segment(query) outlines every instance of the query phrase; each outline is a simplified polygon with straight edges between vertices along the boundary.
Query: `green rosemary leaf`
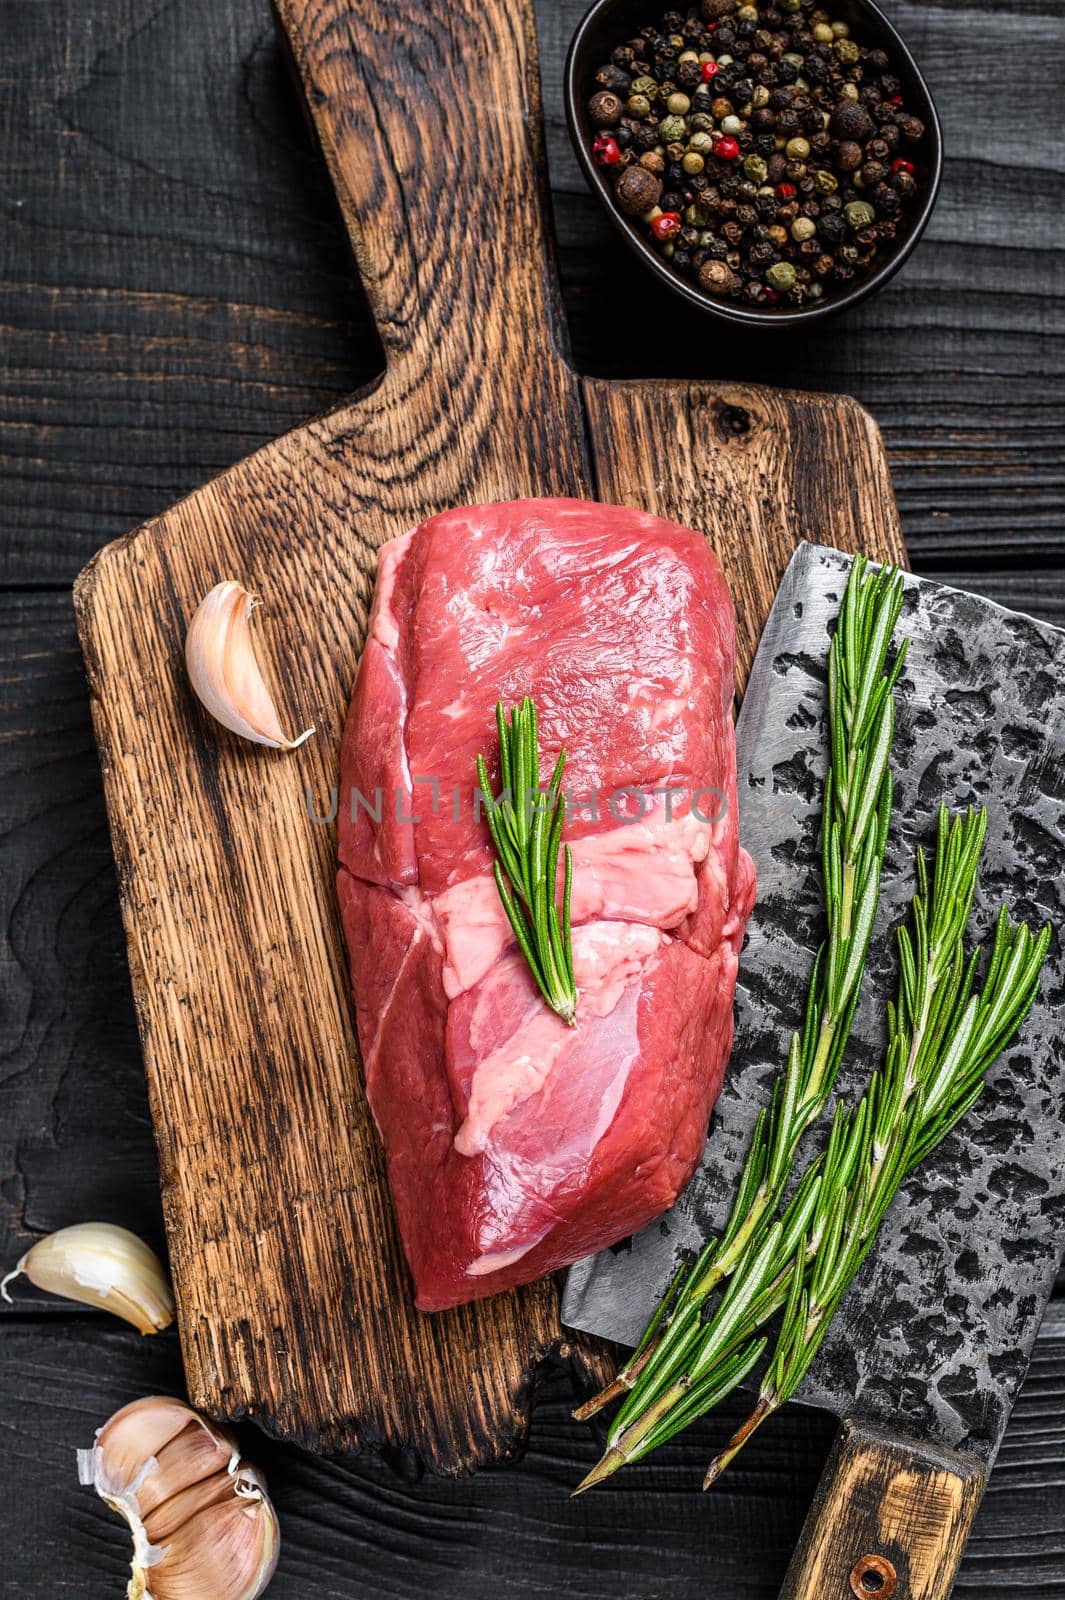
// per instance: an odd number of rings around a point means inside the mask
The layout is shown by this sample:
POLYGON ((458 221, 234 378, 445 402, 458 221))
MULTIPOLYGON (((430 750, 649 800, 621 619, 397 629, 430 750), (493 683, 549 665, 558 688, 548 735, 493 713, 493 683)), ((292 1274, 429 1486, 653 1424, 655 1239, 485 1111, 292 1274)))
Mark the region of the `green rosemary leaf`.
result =
MULTIPOLYGON (((721 1241, 674 1302, 670 1315, 659 1323, 654 1351, 641 1350, 638 1376, 629 1361, 597 1399, 601 1405, 616 1394, 619 1381, 630 1393, 623 1410, 627 1418, 653 1395, 655 1404, 682 1372, 689 1344, 669 1338, 669 1325, 737 1273, 746 1274, 763 1243, 788 1180, 799 1141, 825 1108, 849 1035, 877 904, 893 791, 888 761, 895 720, 891 693, 898 675, 899 656, 888 666, 892 635, 903 603, 902 575, 888 567, 875 574, 859 556, 852 565, 828 659, 829 762, 824 785, 822 852, 827 937, 814 965, 802 1029, 792 1040, 781 1083, 775 1088, 768 1121, 759 1120, 740 1182, 740 1193, 721 1241)), ((594 1400, 580 1409, 586 1417, 598 1407, 594 1400)))
POLYGON ((557 901, 557 876, 566 801, 561 788, 567 752, 560 751, 545 794, 540 785, 538 718, 534 701, 527 697, 507 715, 502 701, 495 707, 502 792, 495 796, 484 756, 477 756, 477 781, 486 805, 486 819, 495 855, 493 871, 500 899, 515 937, 546 1003, 568 1024, 575 1024, 578 995, 574 981, 570 916, 573 861, 566 845, 561 919, 557 901))
POLYGON ((980 1096, 988 1067, 1016 1032, 1034 999, 1051 932, 1014 927, 1004 909, 997 923, 983 986, 976 989, 979 952, 966 957, 962 942, 971 912, 988 819, 983 811, 938 815, 934 872, 918 850, 911 928, 898 934, 900 976, 897 1003, 887 1006, 888 1044, 883 1063, 853 1110, 840 1105, 832 1119, 826 1151, 808 1162, 787 1204, 783 1201, 801 1136, 824 1109, 850 1031, 876 911, 893 791, 888 759, 894 720, 891 698, 905 650, 888 667, 887 656, 903 598, 898 574, 871 575, 854 562, 829 657, 830 761, 826 777, 822 849, 827 937, 815 963, 801 1031, 791 1039, 786 1067, 757 1121, 726 1230, 678 1274, 634 1356, 605 1391, 580 1410, 585 1417, 622 1391, 628 1395, 608 1435, 608 1449, 582 1490, 654 1448, 724 1398, 764 1339, 763 1328, 780 1319, 756 1408, 709 1467, 704 1486, 712 1484, 759 1425, 795 1392, 817 1354, 837 1307, 873 1244, 882 1219, 906 1176, 952 1130, 980 1096))

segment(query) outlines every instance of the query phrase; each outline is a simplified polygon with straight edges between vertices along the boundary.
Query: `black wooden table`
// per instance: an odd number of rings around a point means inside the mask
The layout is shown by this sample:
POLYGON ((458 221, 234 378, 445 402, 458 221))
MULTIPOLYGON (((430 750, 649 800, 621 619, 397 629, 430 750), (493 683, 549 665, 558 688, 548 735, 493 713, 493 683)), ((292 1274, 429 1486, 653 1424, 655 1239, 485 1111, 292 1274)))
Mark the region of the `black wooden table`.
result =
MULTIPOLYGON (((0 0, 0 682, 0 832, 3 842, 0 980, 0 1262, 11 1263, 39 1233, 92 1216, 128 1223, 162 1245, 156 1172, 96 759, 70 601, 70 582, 93 551, 229 463, 372 378, 381 360, 332 199, 280 63, 265 0, 0 0)), ((1065 206, 1059 90, 1065 78, 1065 32, 1059 0, 887 2, 924 67, 944 117, 948 164, 938 214, 910 265, 881 297, 837 325, 784 339, 730 333, 675 306, 623 255, 583 189, 560 119, 562 57, 582 0, 541 0, 540 23, 556 223, 575 363, 596 374, 742 377, 853 393, 882 425, 915 567, 1065 624, 1061 301, 1053 295, 1065 206)), ((559 1372, 544 1379, 529 1449, 521 1464, 457 1482, 420 1478, 405 1460, 318 1461, 249 1434, 249 1447, 266 1469, 284 1525, 283 1561, 271 1595, 492 1598, 570 1593, 595 1600, 714 1594, 728 1600, 775 1594, 828 1445, 828 1421, 795 1408, 762 1432, 711 1497, 696 1492, 709 1441, 699 1428, 601 1492, 570 1502, 566 1493, 595 1457, 593 1436, 569 1421, 567 1382, 559 1372)), ((3 1594, 99 1600, 122 1593, 128 1555, 122 1526, 76 1481, 73 1452, 121 1402, 154 1389, 181 1391, 176 1337, 141 1341, 122 1325, 21 1292, 0 1323, 0 1536, 3 1594)), ((958 1583, 962 1596, 1065 1596, 1065 1300, 1053 1304, 958 1583)))

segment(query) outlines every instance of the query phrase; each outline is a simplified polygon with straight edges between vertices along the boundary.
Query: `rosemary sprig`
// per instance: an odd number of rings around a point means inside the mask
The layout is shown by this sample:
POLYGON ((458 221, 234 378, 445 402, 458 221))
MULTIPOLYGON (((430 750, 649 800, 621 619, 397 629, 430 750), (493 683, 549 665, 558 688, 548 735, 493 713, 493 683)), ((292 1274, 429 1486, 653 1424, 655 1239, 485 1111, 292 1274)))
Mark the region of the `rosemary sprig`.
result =
POLYGON ((762 1422, 795 1393, 820 1347, 837 1307, 871 1247, 885 1213, 906 1176, 942 1141, 980 1096, 990 1064, 1014 1036, 1034 1000, 1050 937, 1049 926, 1034 938, 1026 925, 1013 925, 1004 906, 998 918, 985 980, 978 995, 973 992, 979 952, 966 959, 963 947, 987 825, 986 812, 972 810, 952 822, 941 807, 932 892, 923 851, 917 854, 918 889, 913 901, 913 933, 899 929, 900 983, 897 1005, 888 1007, 888 1048, 884 1062, 855 1108, 837 1108, 825 1152, 808 1166, 781 1218, 769 1229, 762 1249, 735 1278, 703 1324, 702 1338, 691 1347, 687 1366, 617 1435, 579 1489, 589 1487, 628 1462, 641 1458, 715 1405, 750 1371, 767 1345, 764 1327, 783 1310, 775 1346, 753 1411, 709 1467, 703 1488, 711 1486, 762 1422))
POLYGON ((827 935, 814 964, 803 1030, 792 1037, 787 1064, 755 1126, 729 1221, 720 1239, 709 1242, 692 1265, 681 1269, 635 1352, 610 1384, 573 1414, 583 1421, 614 1399, 641 1386, 614 1421, 611 1442, 691 1365, 691 1347, 702 1339, 701 1308, 708 1294, 756 1254, 786 1185, 798 1141, 825 1109, 848 1038, 877 907, 893 790, 889 761, 894 732, 893 691, 905 659, 905 641, 889 667, 888 656, 903 601, 903 576, 891 567, 872 573, 861 556, 854 559, 829 652, 829 765, 824 787, 822 858, 827 935))
POLYGON ((547 1004, 569 1025, 575 1025, 578 994, 574 981, 570 913, 572 882, 572 859, 569 845, 565 845, 561 912, 557 902, 557 877, 566 805, 561 789, 566 757, 565 747, 560 751, 546 793, 540 785, 537 709, 533 700, 527 696, 511 711, 509 722, 503 702, 496 705, 502 785, 501 795, 495 797, 485 757, 478 755, 477 774, 496 857, 492 866, 498 893, 518 943, 547 1004))
POLYGON ((889 1042, 885 1061, 854 1110, 838 1109, 832 1130, 837 1147, 858 1152, 849 1170, 827 1168, 814 1223, 820 1241, 811 1252, 802 1245, 796 1255, 784 1315, 754 1410, 708 1469, 703 1488, 711 1486, 762 1422, 794 1395, 814 1360, 838 1307, 870 1249, 885 1214, 905 1178, 946 1137, 982 1094, 988 1069, 1016 1033, 1034 1000, 1052 931, 1047 925, 1035 937, 1025 924, 1013 924, 1004 905, 999 912, 984 984, 978 994, 972 993, 979 952, 966 959, 961 938, 967 925, 987 823, 986 811, 970 812, 949 822, 945 808, 941 810, 932 895, 922 851, 917 856, 918 891, 913 900, 913 938, 903 929, 899 932, 900 980, 898 1000, 888 1011, 889 1042))

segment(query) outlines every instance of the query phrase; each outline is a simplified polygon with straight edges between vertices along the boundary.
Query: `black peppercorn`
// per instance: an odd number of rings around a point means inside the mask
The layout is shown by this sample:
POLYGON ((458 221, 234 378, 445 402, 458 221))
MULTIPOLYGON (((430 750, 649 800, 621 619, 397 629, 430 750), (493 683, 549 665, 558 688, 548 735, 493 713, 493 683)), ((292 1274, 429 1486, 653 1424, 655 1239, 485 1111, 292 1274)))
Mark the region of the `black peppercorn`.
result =
POLYGON ((818 236, 826 245, 835 245, 841 243, 846 235, 846 226, 841 216, 837 213, 830 212, 818 218, 816 226, 818 236))
POLYGON ((595 81, 598 86, 626 98, 629 93, 631 85, 631 78, 627 73, 612 65, 608 65, 599 69, 595 76, 595 81))
POLYGON ((893 175, 891 182, 901 201, 905 202, 913 197, 916 192, 916 182, 913 175, 903 170, 893 175))
POLYGON ((775 129, 777 122, 777 115, 769 106, 756 108, 751 114, 750 125, 755 134, 770 133, 775 129))
POLYGON ((861 167, 861 179, 866 188, 872 189, 887 179, 890 169, 885 163, 874 160, 866 160, 861 167))
POLYGON ((874 132, 874 124, 867 110, 856 101, 845 99, 839 101, 832 115, 830 127, 833 134, 841 140, 863 142, 874 132))
POLYGON ((654 174, 638 164, 626 169, 614 186, 614 196, 621 210, 630 215, 640 215, 658 204, 662 191, 662 184, 654 174))
POLYGON ((848 139, 840 143, 836 152, 835 165, 838 170, 844 172, 854 171, 861 165, 863 154, 861 146, 855 142, 848 139))
POLYGON ((879 215, 884 218, 895 218, 901 210, 902 200, 897 190, 885 183, 880 185, 873 191, 872 201, 879 215))
POLYGON ((903 140, 909 143, 917 143, 923 136, 925 131, 923 122, 915 116, 907 116, 898 124, 903 140))
POLYGON ((588 103, 588 112, 590 119, 596 127, 605 128, 616 127, 624 111, 624 105, 619 95, 609 90, 602 90, 591 97, 588 103))

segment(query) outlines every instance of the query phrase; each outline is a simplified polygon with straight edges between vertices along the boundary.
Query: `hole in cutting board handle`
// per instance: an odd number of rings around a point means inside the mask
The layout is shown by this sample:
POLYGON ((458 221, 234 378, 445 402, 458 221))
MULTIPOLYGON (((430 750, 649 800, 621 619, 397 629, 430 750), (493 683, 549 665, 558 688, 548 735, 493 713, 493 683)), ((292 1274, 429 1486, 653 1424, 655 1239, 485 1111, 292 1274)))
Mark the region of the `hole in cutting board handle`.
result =
POLYGON ((897 1580, 896 1570, 892 1563, 879 1555, 866 1554, 855 1563, 849 1575, 850 1588, 858 1600, 889 1600, 895 1591, 897 1580))

